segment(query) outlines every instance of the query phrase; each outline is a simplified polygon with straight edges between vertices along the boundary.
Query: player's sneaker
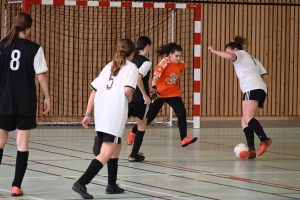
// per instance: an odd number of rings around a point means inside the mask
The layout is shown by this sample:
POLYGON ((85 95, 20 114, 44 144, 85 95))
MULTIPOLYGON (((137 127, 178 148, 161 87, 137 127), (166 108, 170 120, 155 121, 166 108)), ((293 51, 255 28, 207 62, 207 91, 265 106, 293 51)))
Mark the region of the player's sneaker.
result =
POLYGON ((250 147, 248 152, 248 156, 247 154, 246 159, 252 159, 256 158, 256 152, 254 148, 252 147, 253 148, 250 147))
POLYGON ((100 153, 100 151, 103 141, 101 140, 100 139, 97 134, 94 139, 93 152, 95 156, 98 156, 100 153))
POLYGON ((258 156, 261 156, 272 143, 272 139, 271 138, 267 138, 266 140, 261 142, 260 147, 260 149, 258 153, 258 156))
POLYGON ((144 154, 139 152, 136 156, 133 157, 130 153, 128 160, 130 162, 140 162, 144 161, 145 157, 145 156, 142 155, 144 154))
POLYGON ((198 138, 196 137, 190 137, 191 134, 189 133, 180 143, 182 147, 185 147, 189 145, 190 144, 195 143, 193 142, 197 141, 198 138))
POLYGON ((114 187, 109 184, 108 184, 106 188, 106 192, 104 193, 109 194, 117 194, 124 193, 124 189, 119 187, 118 185, 114 186, 114 187))
POLYGON ((85 199, 93 199, 93 196, 88 193, 87 194, 87 190, 85 186, 80 184, 79 181, 77 181, 73 184, 72 189, 79 194, 85 199))
POLYGON ((23 189, 16 186, 13 186, 11 190, 11 196, 22 196, 23 194, 23 189))
POLYGON ((127 143, 128 145, 132 145, 134 141, 134 139, 136 135, 136 134, 131 131, 127 138, 127 143))

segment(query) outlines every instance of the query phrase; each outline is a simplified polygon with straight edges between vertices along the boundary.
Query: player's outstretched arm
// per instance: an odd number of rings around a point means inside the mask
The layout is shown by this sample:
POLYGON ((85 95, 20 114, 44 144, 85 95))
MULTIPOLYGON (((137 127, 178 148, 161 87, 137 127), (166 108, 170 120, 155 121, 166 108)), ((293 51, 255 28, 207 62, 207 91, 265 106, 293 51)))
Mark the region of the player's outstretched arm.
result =
POLYGON ((220 51, 215 50, 211 45, 210 47, 209 45, 208 50, 217 55, 223 58, 228 59, 234 61, 236 60, 236 56, 232 53, 220 51))

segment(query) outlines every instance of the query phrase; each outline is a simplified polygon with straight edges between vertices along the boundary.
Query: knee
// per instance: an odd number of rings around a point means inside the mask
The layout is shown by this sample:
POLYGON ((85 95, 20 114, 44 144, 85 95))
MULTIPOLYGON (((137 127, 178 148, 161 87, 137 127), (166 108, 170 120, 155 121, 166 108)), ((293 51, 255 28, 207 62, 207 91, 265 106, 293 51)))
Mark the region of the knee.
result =
POLYGON ((181 109, 183 110, 178 110, 180 111, 176 112, 177 117, 180 118, 184 118, 185 120, 186 116, 186 110, 185 109, 181 109))
POLYGON ((249 121, 254 117, 243 116, 242 122, 243 121, 247 126, 249 122, 249 121))
POLYGON ((241 126, 243 129, 247 127, 248 126, 246 122, 245 122, 243 118, 242 118, 241 122, 241 126))

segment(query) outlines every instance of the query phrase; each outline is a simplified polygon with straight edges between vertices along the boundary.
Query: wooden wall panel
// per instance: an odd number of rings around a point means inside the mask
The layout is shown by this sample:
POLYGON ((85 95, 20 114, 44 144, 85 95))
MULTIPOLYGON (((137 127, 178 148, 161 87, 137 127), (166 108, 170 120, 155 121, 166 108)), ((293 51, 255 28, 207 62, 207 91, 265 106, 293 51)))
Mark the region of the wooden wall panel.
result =
MULTIPOLYGON (((298 118, 300 114, 300 63, 299 54, 300 42, 299 38, 300 28, 299 6, 257 5, 250 5, 246 3, 275 3, 296 4, 299 0, 279 0, 275 1, 263 0, 244 1, 240 0, 215 0, 216 3, 202 3, 202 29, 201 114, 201 119, 235 119, 241 116, 241 100, 242 96, 232 63, 216 56, 207 51, 208 45, 212 45, 222 51, 225 45, 232 40, 235 35, 239 34, 249 39, 250 43, 246 50, 263 63, 270 76, 270 83, 266 102, 260 116, 269 119, 281 119, 298 118)), ((114 38, 129 37, 134 40, 139 36, 145 34, 153 39, 153 48, 170 41, 170 18, 166 19, 167 11, 158 11, 152 15, 141 9, 124 10, 107 8, 100 11, 96 8, 85 9, 67 6, 56 9, 53 16, 59 16, 53 20, 49 20, 44 15, 34 19, 36 24, 40 22, 44 26, 34 27, 37 32, 32 34, 32 39, 43 45, 48 64, 51 68, 51 72, 46 75, 51 81, 50 92, 52 96, 52 113, 40 120, 47 120, 56 116, 64 116, 60 119, 80 119, 87 103, 89 92, 88 85, 92 79, 96 77, 106 63, 112 59, 113 48, 117 44, 114 38), (97 28, 76 20, 82 15, 91 19, 97 24, 97 28), (72 21, 61 24, 56 22, 63 21, 65 15, 73 15, 72 21), (149 19, 160 22, 156 24, 144 23, 149 19), (91 52, 101 52, 101 56, 94 56, 91 52), (110 36, 108 40, 98 40, 105 36, 110 36), (117 22, 119 19, 123 20, 120 26, 117 22), (57 41, 64 41, 57 46, 57 41), (128 28, 128 24, 134 24, 128 28), (101 29, 105 26, 110 28, 101 29), (111 16, 110 20, 107 16, 111 16)), ((181 82, 185 87, 183 91, 183 97, 190 120, 192 116, 192 105, 193 87, 191 83, 192 77, 192 48, 193 12, 178 12, 175 29, 175 41, 182 44, 184 49, 184 59, 188 67, 181 82)), ((159 115, 159 119, 164 119, 170 114, 167 105, 159 115)), ((1 0, 1 25, 4 25, 4 4, 1 0)), ((150 56, 156 65, 158 60, 153 49, 150 56)), ((16 8, 11 10, 9 17, 13 17, 19 10, 16 8)), ((41 94, 38 106, 40 111, 42 106, 41 94)), ((1 27, 0 37, 3 38, 3 28, 1 27)), ((48 8, 47 12, 54 12, 53 8, 48 8)), ((33 13, 39 11, 32 9, 33 13)), ((39 9, 45 9, 42 5, 39 9)))
MULTIPOLYGON (((247 51, 262 62, 269 74, 270 78, 270 83, 266 102, 260 116, 267 118, 279 117, 282 118, 298 118, 300 115, 299 103, 300 105, 299 90, 299 72, 298 67, 300 64, 299 57, 300 53, 299 48, 299 6, 256 5, 228 4, 203 4, 202 28, 203 32, 202 41, 202 86, 201 101, 202 109, 201 111, 202 119, 209 118, 233 118, 241 116, 242 112, 241 104, 242 96, 232 63, 208 52, 207 48, 210 44, 219 50, 224 50, 224 46, 233 39, 237 34, 245 37, 250 41, 250 45, 245 49, 247 51)), ((295 0, 288 0, 283 3, 292 4, 296 2, 295 0)))

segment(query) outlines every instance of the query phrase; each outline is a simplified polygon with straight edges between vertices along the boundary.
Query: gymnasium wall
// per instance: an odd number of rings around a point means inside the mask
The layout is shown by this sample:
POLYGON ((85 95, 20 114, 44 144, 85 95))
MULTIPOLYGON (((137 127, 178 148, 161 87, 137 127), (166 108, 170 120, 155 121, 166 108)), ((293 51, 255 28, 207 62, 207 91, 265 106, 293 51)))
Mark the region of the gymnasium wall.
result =
MULTIPOLYGON (((296 6, 259 5, 211 4, 203 4, 202 28, 202 85, 201 98, 202 107, 201 115, 207 117, 218 117, 218 118, 239 116, 242 114, 241 103, 242 96, 233 66, 230 62, 213 55, 207 51, 207 47, 211 45, 220 50, 224 50, 224 46, 233 39, 235 35, 242 35, 250 40, 250 45, 245 49, 251 54, 262 62, 269 74, 270 80, 267 99, 263 110, 260 115, 268 119, 281 119, 298 118, 300 114, 300 72, 299 68, 300 64, 300 42, 299 38, 300 32, 300 18, 299 13, 300 5, 296 6)), ((297 0, 286 0, 284 1, 255 1, 259 3, 268 2, 294 4, 300 2, 297 0)))
MULTIPOLYGON (((202 3, 202 50, 201 54, 202 58, 201 85, 201 112, 202 120, 220 119, 237 119, 242 115, 241 106, 242 94, 234 70, 233 66, 230 62, 213 55, 207 51, 207 47, 211 45, 220 50, 223 50, 225 45, 232 40, 235 35, 239 34, 249 39, 250 43, 246 50, 255 57, 261 61, 269 73, 270 81, 268 96, 263 110, 260 115, 263 119, 294 119, 299 118, 300 114, 300 73, 298 69, 300 63, 299 54, 300 43, 299 39, 300 31, 299 10, 300 6, 291 6, 287 4, 297 4, 299 0, 257 0, 247 1, 219 0, 214 3, 202 3), (266 3, 270 3, 270 5, 241 4, 244 2, 261 4, 266 3), (283 3, 288 5, 277 5, 283 3)), ((4 4, 1 0, 2 5, 1 10, 1 39, 3 36, 3 22, 4 4)), ((190 38, 190 44, 194 43, 188 32, 184 32, 174 40, 182 38, 190 38)), ((82 114, 81 110, 75 113, 70 109, 65 109, 69 114, 78 116, 82 114)), ((188 104, 192 104, 190 97, 183 100, 188 104)), ((189 112, 189 118, 192 118, 192 106, 189 112)), ((189 87, 188 93, 192 93, 192 86, 189 87)), ((86 105, 85 99, 82 103, 86 105)), ((192 16, 185 16, 188 19, 192 16)), ((53 112, 59 113, 59 110, 53 112)))
POLYGON ((2 40, 4 29, 4 12, 5 8, 4 7, 5 1, 1 1, 0 4, 0 37, 2 40))

